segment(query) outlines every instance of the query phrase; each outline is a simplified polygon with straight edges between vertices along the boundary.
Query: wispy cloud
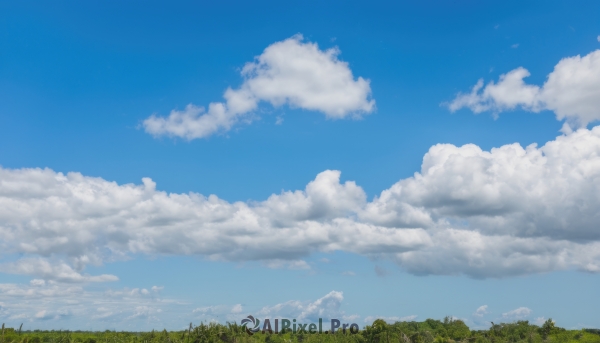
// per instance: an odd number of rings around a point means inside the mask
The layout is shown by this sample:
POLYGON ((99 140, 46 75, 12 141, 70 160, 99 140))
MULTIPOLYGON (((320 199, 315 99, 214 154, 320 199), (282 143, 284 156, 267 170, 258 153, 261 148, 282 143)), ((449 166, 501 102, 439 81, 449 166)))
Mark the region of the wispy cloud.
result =
POLYGON ((376 319, 381 319, 390 324, 397 322, 413 321, 419 316, 415 315, 409 315, 407 316, 400 317, 394 316, 369 316, 364 319, 365 323, 369 324, 373 323, 376 319))
POLYGON ((56 328, 58 322, 68 320, 71 325, 86 325, 91 320, 104 327, 109 326, 123 328, 143 327, 151 328, 138 320, 158 320, 163 311, 176 304, 174 301, 160 298, 160 287, 109 290, 105 291, 87 290, 81 286, 59 283, 54 281, 48 282, 36 279, 31 281, 30 285, 14 284, 0 284, 0 309, 3 315, 9 322, 20 321, 25 321, 35 328, 56 328))
MULTIPOLYGON (((61 282, 72 283, 97 282, 110 282, 119 280, 117 276, 105 274, 96 276, 92 276, 80 273, 76 271, 69 265, 61 261, 51 261, 41 258, 25 258, 13 262, 0 264, 0 272, 15 274, 29 275, 47 280, 53 280, 61 282)), ((31 282, 38 282, 38 285, 43 285, 44 280, 34 280, 31 282)))
POLYGON ((524 319, 530 316, 532 312, 532 310, 526 307, 519 307, 519 308, 503 313, 502 316, 504 319, 513 320, 519 320, 524 319))

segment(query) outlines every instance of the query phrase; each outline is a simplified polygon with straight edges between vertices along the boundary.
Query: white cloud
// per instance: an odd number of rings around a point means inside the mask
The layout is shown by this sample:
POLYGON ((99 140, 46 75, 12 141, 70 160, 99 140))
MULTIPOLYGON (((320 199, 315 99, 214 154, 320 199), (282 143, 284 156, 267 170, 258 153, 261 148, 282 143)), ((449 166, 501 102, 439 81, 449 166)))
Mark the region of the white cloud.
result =
MULTIPOLYGON (((76 271, 70 266, 64 262, 52 263, 45 259, 39 258, 24 258, 15 262, 0 264, 0 271, 5 273, 31 275, 44 279, 70 283, 73 282, 109 282, 118 280, 117 276, 105 274, 96 276, 83 275, 76 271)), ((43 285, 44 280, 32 280, 32 285, 43 285)))
POLYGON ((347 217, 360 210, 366 201, 364 191, 353 182, 339 183, 340 172, 326 171, 318 175, 304 190, 273 195, 263 202, 229 203, 213 195, 207 197, 197 194, 172 194, 156 191, 154 182, 145 178, 142 185, 120 185, 97 178, 89 178, 77 173, 62 174, 46 169, 24 169, 18 170, 0 169, 0 206, 0 232, 5 238, 1 243, 5 253, 23 254, 42 257, 23 259, 4 268, 5 272, 26 273, 45 279, 55 279, 66 282, 107 280, 111 276, 83 277, 64 264, 54 267, 45 260, 46 256, 60 256, 81 269, 87 264, 98 264, 123 258, 130 253, 203 255, 211 259, 239 261, 260 260, 272 267, 309 268, 302 258, 314 251, 328 251, 343 250, 359 253, 373 253, 381 251, 406 251, 428 243, 428 235, 421 229, 397 230, 354 221, 347 217))
POLYGON ((34 315, 34 318, 39 319, 44 319, 48 318, 47 312, 46 310, 42 310, 38 312, 34 315))
POLYGON ((489 313, 487 309, 488 309, 488 307, 487 305, 483 305, 478 308, 477 309, 473 315, 477 317, 483 317, 484 315, 489 313))
POLYGON ((464 274, 477 278, 510 276, 574 268, 590 272, 600 272, 600 234, 598 230, 600 197, 600 126, 563 135, 541 147, 512 144, 485 151, 471 144, 460 147, 443 143, 433 146, 424 157, 421 171, 412 177, 401 180, 369 202, 361 187, 350 181, 340 182, 340 171, 323 171, 302 190, 274 194, 264 201, 228 202, 213 195, 167 193, 157 190, 153 180, 144 177, 142 185, 120 184, 75 173, 61 174, 48 169, 0 169, 0 247, 8 261, 0 264, 2 272, 30 275, 40 280, 64 282, 112 281, 117 277, 110 275, 91 276, 83 273, 85 267, 125 259, 134 254, 161 255, 199 255, 212 260, 239 261, 258 261, 271 268, 308 269, 305 258, 316 252, 344 251, 393 261, 413 274, 464 274))
POLYGON ((234 305, 216 305, 199 307, 192 310, 195 318, 201 321, 216 322, 230 321, 231 322, 236 321, 238 322, 249 313, 243 313, 248 310, 241 304, 236 304, 234 305))
POLYGON ((159 322, 160 320, 157 315, 161 313, 162 309, 150 306, 144 306, 138 306, 134 307, 133 312, 130 316, 125 319, 138 319, 138 318, 151 320, 154 321, 159 322))
POLYGON ((432 237, 433 243, 419 249, 397 255, 401 265, 414 273, 435 274, 465 273, 477 277, 523 274, 576 267, 591 272, 600 271, 600 234, 597 229, 598 215, 596 209, 600 207, 600 126, 590 130, 582 129, 569 135, 561 136, 538 149, 534 144, 524 149, 517 144, 508 145, 486 152, 474 145, 459 147, 441 144, 432 147, 424 159, 421 173, 396 184, 367 206, 366 216, 382 225, 413 225, 415 216, 405 216, 407 212, 424 212, 428 220, 421 220, 432 237))
POLYGON ((223 305, 221 306, 206 306, 197 308, 192 311, 192 313, 204 313, 202 314, 211 313, 222 313, 231 312, 231 308, 228 306, 223 305))
POLYGON ((302 260, 292 260, 274 259, 269 260, 265 261, 265 265, 269 268, 274 269, 284 269, 297 270, 310 269, 308 263, 302 260))
POLYGON ((90 325, 89 320, 93 319, 96 325, 109 325, 113 327, 126 328, 141 327, 152 328, 143 321, 136 321, 140 319, 157 319, 155 315, 170 307, 177 306, 174 301, 161 299, 157 292, 146 293, 137 289, 126 289, 102 291, 88 291, 78 286, 56 283, 49 283, 37 280, 30 285, 8 284, 0 284, 0 293, 1 315, 14 325, 16 321, 26 323, 24 329, 38 328, 55 328, 57 321, 68 319, 70 325, 90 325))
POLYGON ((331 291, 330 293, 312 302, 293 300, 271 306, 266 306, 256 313, 259 317, 276 318, 294 318, 301 322, 306 321, 316 322, 320 318, 341 318, 345 313, 339 309, 343 300, 343 292, 335 291, 331 291))
POLYGON ((220 131, 229 131, 238 120, 238 116, 234 113, 228 111, 223 103, 211 103, 207 112, 203 107, 199 107, 192 104, 187 105, 184 110, 172 110, 167 118, 153 115, 143 121, 145 131, 157 137, 165 135, 176 137, 181 137, 190 140, 209 136, 220 131))
POLYGON ((526 318, 530 316, 532 312, 532 310, 526 307, 519 307, 519 308, 512 310, 502 314, 503 319, 517 320, 521 320, 526 318))
POLYGON ((319 318, 324 319, 324 330, 328 325, 327 318, 336 318, 348 321, 354 321, 361 317, 355 314, 353 315, 346 315, 341 306, 344 299, 342 292, 336 291, 332 291, 322 297, 313 301, 291 300, 273 305, 269 305, 258 308, 247 308, 239 304, 233 306, 229 305, 217 305, 200 307, 193 310, 192 312, 196 318, 205 321, 213 322, 234 321, 238 322, 249 314, 262 320, 265 318, 280 318, 297 319, 300 323, 317 322, 319 318))
POLYGON ((205 306, 194 309, 192 312, 197 320, 209 322, 219 322, 228 321, 232 322, 236 321, 238 322, 245 316, 242 313, 244 309, 241 304, 232 305, 219 305, 205 306))
POLYGON ((33 279, 30 281, 30 285, 33 286, 45 286, 46 284, 45 280, 37 279, 33 279))
MULTIPOLYGON (((142 122, 146 132, 156 136, 164 135, 184 138, 189 140, 206 137, 216 133, 229 131, 234 125, 243 120, 251 120, 246 115, 258 108, 259 102, 265 101, 276 107, 287 105, 291 107, 321 112, 331 119, 339 119, 351 116, 355 117, 374 111, 375 101, 371 99, 370 81, 359 77, 355 80, 347 63, 338 59, 339 49, 333 48, 324 51, 319 49, 316 43, 305 42, 302 35, 296 35, 283 41, 277 42, 269 46, 252 62, 248 62, 241 71, 244 81, 238 89, 228 88, 224 94, 225 102, 210 103, 207 111, 190 103, 183 111, 173 110, 167 118, 153 115, 142 122)), ((279 116, 276 124, 281 124, 283 119, 279 116)))
POLYGON ((589 123, 600 120, 600 55, 600 50, 596 50, 582 57, 578 55, 562 59, 548 76, 543 86, 531 85, 525 83, 523 79, 531 74, 525 69, 520 67, 500 76, 498 83, 491 82, 484 87, 483 80, 479 80, 468 94, 459 93, 455 99, 448 105, 452 112, 465 107, 476 113, 487 111, 493 111, 494 113, 521 108, 529 111, 538 112, 542 110, 549 110, 554 111, 558 120, 565 120, 571 128, 585 127, 589 123))
POLYGON ((409 315, 407 316, 400 317, 396 316, 369 316, 364 319, 364 322, 368 324, 372 324, 375 320, 380 319, 384 320, 386 323, 391 324, 398 322, 414 321, 418 316, 416 315, 409 315))
POLYGON ((261 308, 248 309, 239 304, 233 306, 227 305, 219 305, 198 307, 191 312, 199 319, 209 321, 239 321, 247 315, 251 314, 259 318, 294 318, 301 322, 317 322, 319 318, 355 318, 356 316, 346 316, 340 308, 344 297, 342 292, 332 291, 322 297, 313 301, 308 301, 292 300, 273 305, 268 305, 261 308))

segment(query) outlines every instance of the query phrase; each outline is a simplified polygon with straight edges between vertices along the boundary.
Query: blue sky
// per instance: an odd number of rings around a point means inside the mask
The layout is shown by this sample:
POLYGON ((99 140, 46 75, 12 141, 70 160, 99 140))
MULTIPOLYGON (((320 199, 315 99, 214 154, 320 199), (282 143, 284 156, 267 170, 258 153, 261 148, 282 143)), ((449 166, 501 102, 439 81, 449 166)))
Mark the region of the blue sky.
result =
POLYGON ((479 2, 433 1, 415 3, 269 2, 203 4, 182 2, 0 3, 0 194, 1 210, 0 316, 10 327, 25 322, 24 328, 132 329, 178 328, 204 320, 238 320, 248 314, 305 318, 340 316, 364 325, 377 316, 391 321, 456 316, 472 327, 486 327, 490 321, 555 319, 561 327, 599 327, 600 239, 598 231, 600 131, 592 129, 600 116, 600 26, 597 19, 600 4, 590 1, 479 2), (226 94, 240 95, 248 107, 237 106, 226 94), (209 108, 210 102, 223 105, 223 113, 209 108), (312 303, 323 312, 306 312, 312 303), (481 88, 470 93, 481 78, 481 88))

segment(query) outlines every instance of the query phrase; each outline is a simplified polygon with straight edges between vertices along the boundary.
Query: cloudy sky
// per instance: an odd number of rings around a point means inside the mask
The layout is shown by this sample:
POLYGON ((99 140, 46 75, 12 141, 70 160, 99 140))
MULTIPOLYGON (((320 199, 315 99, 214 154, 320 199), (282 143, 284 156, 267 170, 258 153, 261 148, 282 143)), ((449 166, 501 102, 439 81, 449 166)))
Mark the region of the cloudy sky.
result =
POLYGON ((600 327, 600 102, 600 4, 592 1, 491 1, 428 1, 412 3, 310 2, 221 2, 209 5, 181 2, 64 2, 0 3, 0 320, 10 327, 24 323, 24 329, 180 329, 191 322, 239 320, 245 316, 297 318, 306 322, 335 317, 365 325, 377 318, 395 321, 455 316, 474 328, 486 328, 490 322, 524 320, 539 323, 551 317, 564 327, 600 327))

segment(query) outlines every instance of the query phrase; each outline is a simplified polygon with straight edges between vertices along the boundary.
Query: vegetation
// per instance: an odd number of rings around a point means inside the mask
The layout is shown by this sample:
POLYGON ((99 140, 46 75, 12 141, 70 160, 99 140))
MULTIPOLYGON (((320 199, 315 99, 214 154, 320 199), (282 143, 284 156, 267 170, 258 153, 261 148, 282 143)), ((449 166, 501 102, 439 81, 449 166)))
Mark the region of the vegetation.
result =
POLYGON ((188 330, 167 332, 166 330, 139 333, 107 331, 102 332, 66 331, 23 331, 2 327, 1 343, 260 343, 307 343, 350 342, 397 343, 600 343, 600 329, 567 330, 556 326, 552 320, 548 320, 541 326, 532 325, 527 321, 519 321, 512 323, 493 324, 488 330, 470 330, 463 321, 446 317, 443 321, 428 319, 422 322, 397 322, 391 325, 379 319, 356 334, 344 333, 341 330, 335 334, 310 334, 304 333, 266 334, 258 333, 251 336, 246 333, 244 327, 235 323, 228 323, 224 325, 212 323, 195 326, 191 324, 188 330))

